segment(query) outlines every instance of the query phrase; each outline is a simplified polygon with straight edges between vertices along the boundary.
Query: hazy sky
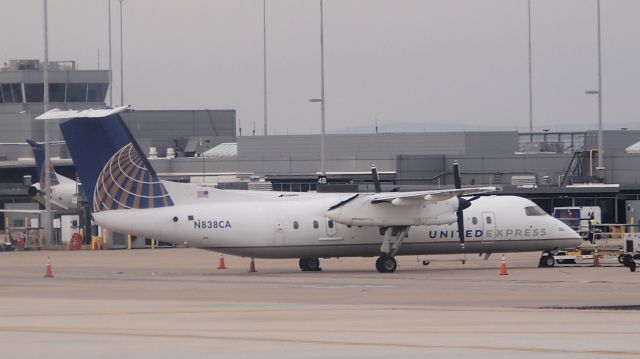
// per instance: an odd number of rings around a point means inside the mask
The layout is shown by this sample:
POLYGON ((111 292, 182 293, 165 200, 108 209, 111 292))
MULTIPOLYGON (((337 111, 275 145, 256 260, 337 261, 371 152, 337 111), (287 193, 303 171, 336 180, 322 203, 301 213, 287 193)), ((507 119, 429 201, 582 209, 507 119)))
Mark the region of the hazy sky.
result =
MULTIPOLYGON (((325 0, 325 60, 326 118, 328 131, 373 125, 376 118, 383 129, 393 123, 415 123, 429 130, 448 122, 460 130, 474 130, 486 125, 511 130, 528 130, 527 0, 325 0)), ((236 109, 245 135, 255 123, 259 135, 263 129, 262 0, 124 0, 125 102, 139 109, 236 109)), ((534 129, 595 129, 597 122, 597 97, 583 92, 597 87, 596 0, 532 0, 534 99, 534 129)), ((267 0, 268 84, 270 134, 319 132, 320 107, 318 103, 308 103, 307 98, 320 97, 319 0, 267 0)), ((616 127, 622 124, 638 129, 640 90, 640 0, 602 0, 603 108, 605 127, 616 127)), ((81 69, 97 68, 108 69, 107 0, 49 0, 50 60, 77 60, 81 69)), ((19 58, 42 58, 42 0, 3 1, 0 13, 0 61, 19 58)), ((119 102, 119 1, 112 0, 113 38, 114 104, 119 102)))

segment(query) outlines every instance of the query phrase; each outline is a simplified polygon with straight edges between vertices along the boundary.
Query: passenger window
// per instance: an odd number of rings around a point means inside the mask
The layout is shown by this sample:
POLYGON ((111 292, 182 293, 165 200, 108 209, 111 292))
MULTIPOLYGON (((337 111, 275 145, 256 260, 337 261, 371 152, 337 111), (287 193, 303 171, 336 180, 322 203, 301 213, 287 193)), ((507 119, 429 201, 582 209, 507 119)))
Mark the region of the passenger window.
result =
POLYGON ((334 226, 334 224, 332 220, 329 220, 328 222, 328 226, 329 228, 333 228, 334 226))
POLYGON ((298 221, 294 221, 293 223, 293 227, 294 229, 298 229, 299 228, 299 224, 298 221))
POLYGON ((546 212, 539 207, 537 206, 527 206, 529 207, 525 207, 525 212, 527 216, 542 216, 546 215, 546 212))
POLYGON ((314 220, 313 223, 313 228, 316 229, 319 227, 319 224, 317 220, 314 220))
POLYGON ((478 221, 476 217, 472 217, 472 223, 473 225, 477 225, 478 223, 478 221))
POLYGON ((492 222, 492 221, 491 217, 486 217, 486 222, 487 224, 491 224, 492 222))

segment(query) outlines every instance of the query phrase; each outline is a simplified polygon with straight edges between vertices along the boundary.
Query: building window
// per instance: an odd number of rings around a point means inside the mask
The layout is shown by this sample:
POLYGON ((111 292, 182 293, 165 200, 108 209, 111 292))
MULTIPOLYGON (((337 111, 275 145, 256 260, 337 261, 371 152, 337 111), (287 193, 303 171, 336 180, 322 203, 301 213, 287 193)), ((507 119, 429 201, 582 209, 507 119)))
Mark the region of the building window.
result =
POLYGON ((25 86, 26 102, 35 103, 41 103, 43 102, 44 92, 44 85, 41 83, 38 84, 25 84, 25 86))
POLYGON ((298 229, 299 228, 299 224, 298 221, 294 221, 293 223, 293 227, 294 229, 298 229))
POLYGON ((75 84, 69 83, 67 87, 67 95, 66 102, 86 102, 87 96, 87 83, 75 84))
POLYGON ((11 85, 9 84, 3 84, 0 86, 2 91, 3 97, 3 102, 8 103, 13 103, 14 101, 12 94, 11 87, 11 85))
POLYGON ((22 103, 22 92, 20 83, 13 83, 9 84, 0 84, 0 103, 22 103))
POLYGON ((87 98, 87 102, 104 102, 106 96, 106 92, 109 84, 103 83, 89 83, 88 85, 87 98))
POLYGON ((22 91, 22 87, 20 83, 12 83, 11 86, 14 102, 18 103, 22 103, 23 101, 22 91))
POLYGON ((62 83, 53 83, 49 84, 49 101, 52 102, 65 102, 65 98, 66 84, 62 83))
POLYGON ((313 228, 316 229, 319 227, 319 224, 317 220, 314 220, 313 223, 313 228))

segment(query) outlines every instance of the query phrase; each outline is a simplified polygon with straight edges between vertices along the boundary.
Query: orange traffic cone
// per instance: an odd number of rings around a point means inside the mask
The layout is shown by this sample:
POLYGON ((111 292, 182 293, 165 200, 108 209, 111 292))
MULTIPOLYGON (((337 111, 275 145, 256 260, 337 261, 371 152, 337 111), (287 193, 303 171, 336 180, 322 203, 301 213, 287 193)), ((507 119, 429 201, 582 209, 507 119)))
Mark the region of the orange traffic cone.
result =
POLYGON ((249 272, 257 272, 255 268, 254 258, 251 258, 250 267, 249 272))
POLYGON ((44 277, 47 278, 53 278, 54 276, 52 272, 51 262, 50 257, 47 257, 47 262, 46 269, 44 277))
POLYGON ((227 267, 225 265, 224 259, 223 255, 220 255, 219 264, 217 268, 218 269, 227 269, 227 267))
POLYGON ((594 254, 594 261, 593 266, 595 267, 599 267, 600 265, 599 255, 597 249, 594 254))
POLYGON ((508 273, 505 256, 504 254, 502 255, 501 264, 500 275, 508 275, 508 273))

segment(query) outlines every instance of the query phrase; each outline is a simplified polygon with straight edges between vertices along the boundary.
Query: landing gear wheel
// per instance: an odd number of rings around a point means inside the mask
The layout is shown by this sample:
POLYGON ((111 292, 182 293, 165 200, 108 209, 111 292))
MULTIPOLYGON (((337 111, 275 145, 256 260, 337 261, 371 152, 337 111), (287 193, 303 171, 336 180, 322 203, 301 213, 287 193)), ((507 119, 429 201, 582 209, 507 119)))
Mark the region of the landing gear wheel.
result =
POLYGON ((625 254, 626 255, 621 255, 623 256, 622 260, 622 264, 626 267, 629 267, 631 262, 633 262, 633 259, 631 255, 625 254))
POLYGON ((317 258, 300 258, 299 262, 299 266, 302 271, 321 271, 319 259, 317 258))
POLYGON ((625 262, 625 254, 620 254, 618 257, 618 261, 620 264, 624 264, 625 262))
POLYGON ((387 255, 384 255, 379 257, 376 261, 376 269, 381 273, 390 273, 394 272, 397 268, 397 264, 396 260, 392 257, 387 255))
POLYGON ((555 260, 552 255, 544 255, 540 258, 538 267, 553 267, 555 264, 555 260))
POLYGON ((545 256, 545 260, 544 258, 545 263, 545 267, 554 267, 555 263, 555 260, 553 256, 551 255, 545 256))
POLYGON ((637 266, 635 262, 633 261, 632 260, 629 264, 629 268, 631 272, 635 272, 636 270, 636 266, 637 266))

